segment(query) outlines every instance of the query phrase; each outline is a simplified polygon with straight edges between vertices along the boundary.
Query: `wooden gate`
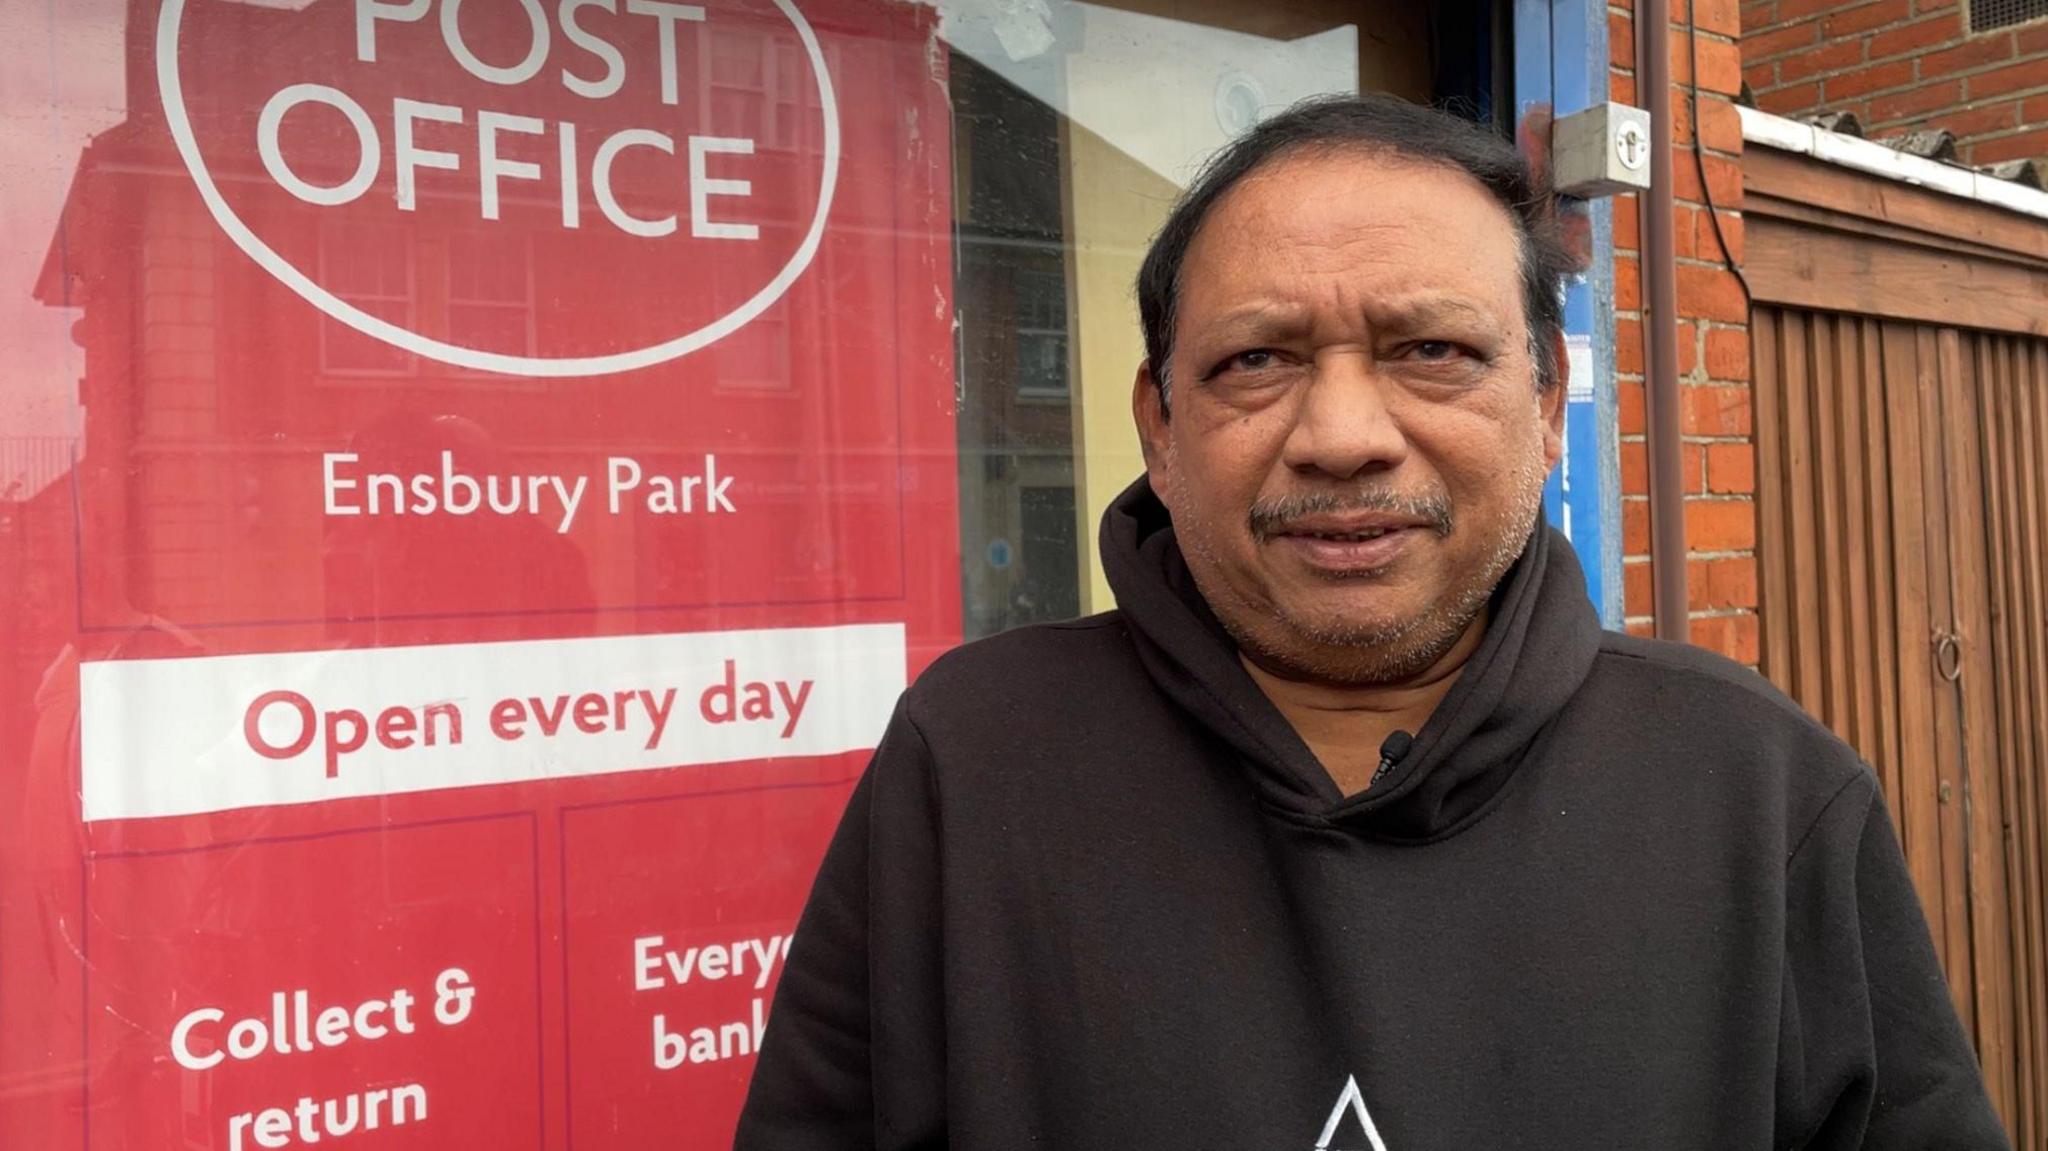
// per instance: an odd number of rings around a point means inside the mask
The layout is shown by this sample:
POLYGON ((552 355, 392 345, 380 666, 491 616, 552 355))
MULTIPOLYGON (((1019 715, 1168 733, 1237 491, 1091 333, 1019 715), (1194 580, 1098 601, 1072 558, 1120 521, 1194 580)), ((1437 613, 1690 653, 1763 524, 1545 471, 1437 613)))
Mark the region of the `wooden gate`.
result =
POLYGON ((2048 1150, 2048 930, 2044 915, 2044 854, 2048 854, 2048 305, 2048 223, 1756 149, 1746 159, 1752 285, 1764 672, 1863 754, 1879 773, 1961 1017, 1976 1044, 1994 1101, 2020 1149, 2048 1150))

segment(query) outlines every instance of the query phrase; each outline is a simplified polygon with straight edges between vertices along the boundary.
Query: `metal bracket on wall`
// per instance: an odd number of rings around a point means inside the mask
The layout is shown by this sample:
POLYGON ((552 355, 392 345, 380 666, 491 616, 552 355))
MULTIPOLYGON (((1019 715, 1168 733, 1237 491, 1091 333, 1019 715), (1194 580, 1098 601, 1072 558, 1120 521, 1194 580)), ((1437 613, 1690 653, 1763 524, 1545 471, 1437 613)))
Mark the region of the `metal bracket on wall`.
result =
POLYGON ((1604 102, 1563 117, 1552 126, 1551 155, 1553 179, 1559 193, 1585 200, 1650 188, 1651 118, 1645 110, 1614 102, 1604 102))

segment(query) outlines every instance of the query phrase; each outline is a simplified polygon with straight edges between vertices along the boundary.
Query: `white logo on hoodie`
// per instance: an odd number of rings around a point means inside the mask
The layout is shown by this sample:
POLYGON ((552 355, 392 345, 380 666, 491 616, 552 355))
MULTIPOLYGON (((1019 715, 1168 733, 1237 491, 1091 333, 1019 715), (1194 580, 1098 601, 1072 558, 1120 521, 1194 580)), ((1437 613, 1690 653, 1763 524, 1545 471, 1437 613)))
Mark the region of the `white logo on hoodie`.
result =
POLYGON ((1388 1151, 1378 1132, 1354 1075, 1349 1078, 1315 1145, 1315 1151, 1345 1151, 1332 1145, 1347 1114, 1354 1114, 1369 1143, 1371 1151, 1388 1151))

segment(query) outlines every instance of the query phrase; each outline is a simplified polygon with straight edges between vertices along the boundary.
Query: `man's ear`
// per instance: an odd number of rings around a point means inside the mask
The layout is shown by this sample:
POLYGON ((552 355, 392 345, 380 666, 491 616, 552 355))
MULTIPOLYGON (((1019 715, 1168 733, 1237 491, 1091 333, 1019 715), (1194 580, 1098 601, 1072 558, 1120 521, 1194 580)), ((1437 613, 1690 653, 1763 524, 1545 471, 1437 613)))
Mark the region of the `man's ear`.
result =
POLYGON ((1552 361, 1555 366, 1555 379, 1539 394, 1539 409, 1544 427, 1543 446, 1546 468, 1555 468, 1561 459, 1563 452, 1565 415, 1570 382, 1570 367, 1565 338, 1561 330, 1552 334, 1552 361))
POLYGON ((1133 413, 1147 474, 1154 492, 1163 498, 1169 486, 1166 482, 1171 456, 1169 445, 1171 432, 1169 411, 1164 393, 1148 359, 1140 364, 1135 375, 1132 398, 1133 413))

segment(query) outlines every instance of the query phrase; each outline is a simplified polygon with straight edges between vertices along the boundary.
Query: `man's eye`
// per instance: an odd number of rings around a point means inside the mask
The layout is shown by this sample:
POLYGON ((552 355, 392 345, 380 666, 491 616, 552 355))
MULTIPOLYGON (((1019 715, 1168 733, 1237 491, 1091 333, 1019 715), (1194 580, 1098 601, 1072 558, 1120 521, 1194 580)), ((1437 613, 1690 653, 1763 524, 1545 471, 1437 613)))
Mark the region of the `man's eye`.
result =
POLYGON ((1282 365, 1282 354, 1270 349, 1256 348, 1235 353, 1218 362, 1202 376, 1203 380, 1212 379, 1235 373, 1259 373, 1274 369, 1282 365))
POLYGON ((1459 345, 1446 341, 1422 341, 1410 346, 1411 355, 1415 358, 1426 361, 1446 361, 1461 355, 1463 350, 1459 345))

